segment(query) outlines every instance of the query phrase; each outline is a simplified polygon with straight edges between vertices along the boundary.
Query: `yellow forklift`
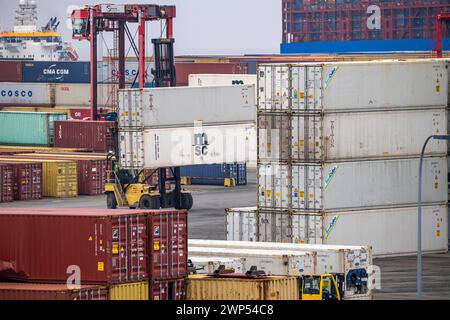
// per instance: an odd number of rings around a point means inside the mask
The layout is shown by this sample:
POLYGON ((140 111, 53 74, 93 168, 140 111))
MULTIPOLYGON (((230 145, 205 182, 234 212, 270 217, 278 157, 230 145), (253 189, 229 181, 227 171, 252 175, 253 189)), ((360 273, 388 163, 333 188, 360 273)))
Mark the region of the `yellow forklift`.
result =
POLYGON ((334 274, 323 274, 321 275, 306 275, 299 277, 300 297, 301 300, 343 300, 343 279, 340 275, 334 274))

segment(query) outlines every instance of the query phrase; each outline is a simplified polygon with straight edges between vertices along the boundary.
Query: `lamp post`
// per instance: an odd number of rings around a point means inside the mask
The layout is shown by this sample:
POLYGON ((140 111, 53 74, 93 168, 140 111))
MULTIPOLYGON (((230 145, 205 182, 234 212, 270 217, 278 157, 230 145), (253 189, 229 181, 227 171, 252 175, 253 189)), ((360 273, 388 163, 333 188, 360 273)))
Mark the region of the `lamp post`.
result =
POLYGON ((426 147, 428 143, 431 139, 440 140, 450 140, 450 135, 432 135, 427 138, 422 148, 419 166, 418 189, 418 227, 417 250, 418 248, 417 257, 417 299, 420 300, 422 299, 422 172, 423 160, 426 147))

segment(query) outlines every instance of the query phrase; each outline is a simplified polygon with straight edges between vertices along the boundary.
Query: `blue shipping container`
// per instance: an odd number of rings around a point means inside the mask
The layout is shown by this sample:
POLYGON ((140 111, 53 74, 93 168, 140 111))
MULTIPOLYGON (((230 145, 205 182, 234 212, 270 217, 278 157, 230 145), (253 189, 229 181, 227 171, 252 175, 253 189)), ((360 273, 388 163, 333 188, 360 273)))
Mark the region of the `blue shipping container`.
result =
POLYGON ((22 74, 23 82, 57 83, 90 83, 90 62, 23 62, 22 74))
POLYGON ((206 185, 224 185, 224 179, 234 179, 237 185, 247 185, 247 176, 246 163, 234 163, 232 164, 219 164, 201 165, 181 167, 181 176, 190 178, 191 184, 206 185))

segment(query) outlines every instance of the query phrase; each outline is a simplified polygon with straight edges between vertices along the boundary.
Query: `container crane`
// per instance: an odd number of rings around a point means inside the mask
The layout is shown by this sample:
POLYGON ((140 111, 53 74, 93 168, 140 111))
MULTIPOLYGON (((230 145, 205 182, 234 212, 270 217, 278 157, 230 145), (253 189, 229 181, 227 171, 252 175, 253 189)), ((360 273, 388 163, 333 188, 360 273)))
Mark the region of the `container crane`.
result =
MULTIPOLYGON (((100 32, 114 32, 117 37, 117 41, 118 67, 117 74, 119 90, 125 88, 125 36, 127 36, 138 59, 138 81, 140 90, 145 87, 146 76, 145 59, 146 54, 145 50, 147 37, 146 32, 146 21, 165 21, 165 38, 152 39, 154 50, 155 69, 153 70, 155 87, 171 87, 176 85, 173 43, 173 20, 176 16, 176 7, 145 4, 127 4, 123 5, 105 4, 86 6, 73 11, 71 16, 73 29, 72 38, 80 40, 90 40, 90 75, 91 119, 97 119, 97 38, 100 32), (138 41, 137 46, 127 25, 129 23, 138 23, 138 41)), ((118 206, 125 206, 133 208, 155 209, 173 207, 180 209, 190 209, 193 204, 192 194, 181 188, 179 167, 171 168, 173 178, 166 178, 166 168, 160 168, 153 171, 151 175, 159 170, 158 190, 146 183, 150 176, 144 178, 142 182, 138 182, 143 172, 135 173, 120 169, 116 163, 116 159, 118 141, 117 140, 115 154, 109 154, 107 159, 111 164, 111 170, 105 188, 108 208, 114 209, 118 206), (174 181, 174 191, 166 192, 166 181, 174 181)))
POLYGON ((436 23, 436 50, 438 59, 443 57, 443 43, 442 45, 443 39, 443 35, 442 26, 443 22, 448 21, 450 21, 450 13, 442 13, 438 15, 437 14, 436 23))

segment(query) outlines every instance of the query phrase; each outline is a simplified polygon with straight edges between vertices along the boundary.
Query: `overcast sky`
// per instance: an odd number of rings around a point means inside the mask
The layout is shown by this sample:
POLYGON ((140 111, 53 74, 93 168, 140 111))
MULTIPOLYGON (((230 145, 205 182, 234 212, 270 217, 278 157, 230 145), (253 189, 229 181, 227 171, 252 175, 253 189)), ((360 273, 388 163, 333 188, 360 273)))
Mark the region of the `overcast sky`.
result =
MULTIPOLYGON (((176 55, 193 54, 238 54, 261 53, 279 53, 279 46, 281 42, 281 0, 158 0, 150 1, 142 0, 138 1, 130 0, 123 1, 109 0, 102 1, 88 0, 37 0, 38 7, 39 27, 45 24, 51 16, 55 16, 62 21, 59 30, 66 41, 71 40, 71 32, 66 25, 67 11, 71 5, 95 4, 100 3, 130 3, 173 4, 177 6, 177 17, 174 22, 174 31, 176 42, 176 55)), ((0 26, 1 30, 12 29, 14 12, 18 7, 19 0, 0 0, 2 10, 0 14, 0 26)), ((82 60, 88 60, 88 45, 86 41, 72 43, 79 53, 82 60)), ((159 23, 152 23, 148 26, 153 29, 153 37, 160 33, 155 31, 160 29, 159 23)), ((103 48, 100 55, 106 55, 106 46, 111 46, 110 38, 105 38, 103 48)))

